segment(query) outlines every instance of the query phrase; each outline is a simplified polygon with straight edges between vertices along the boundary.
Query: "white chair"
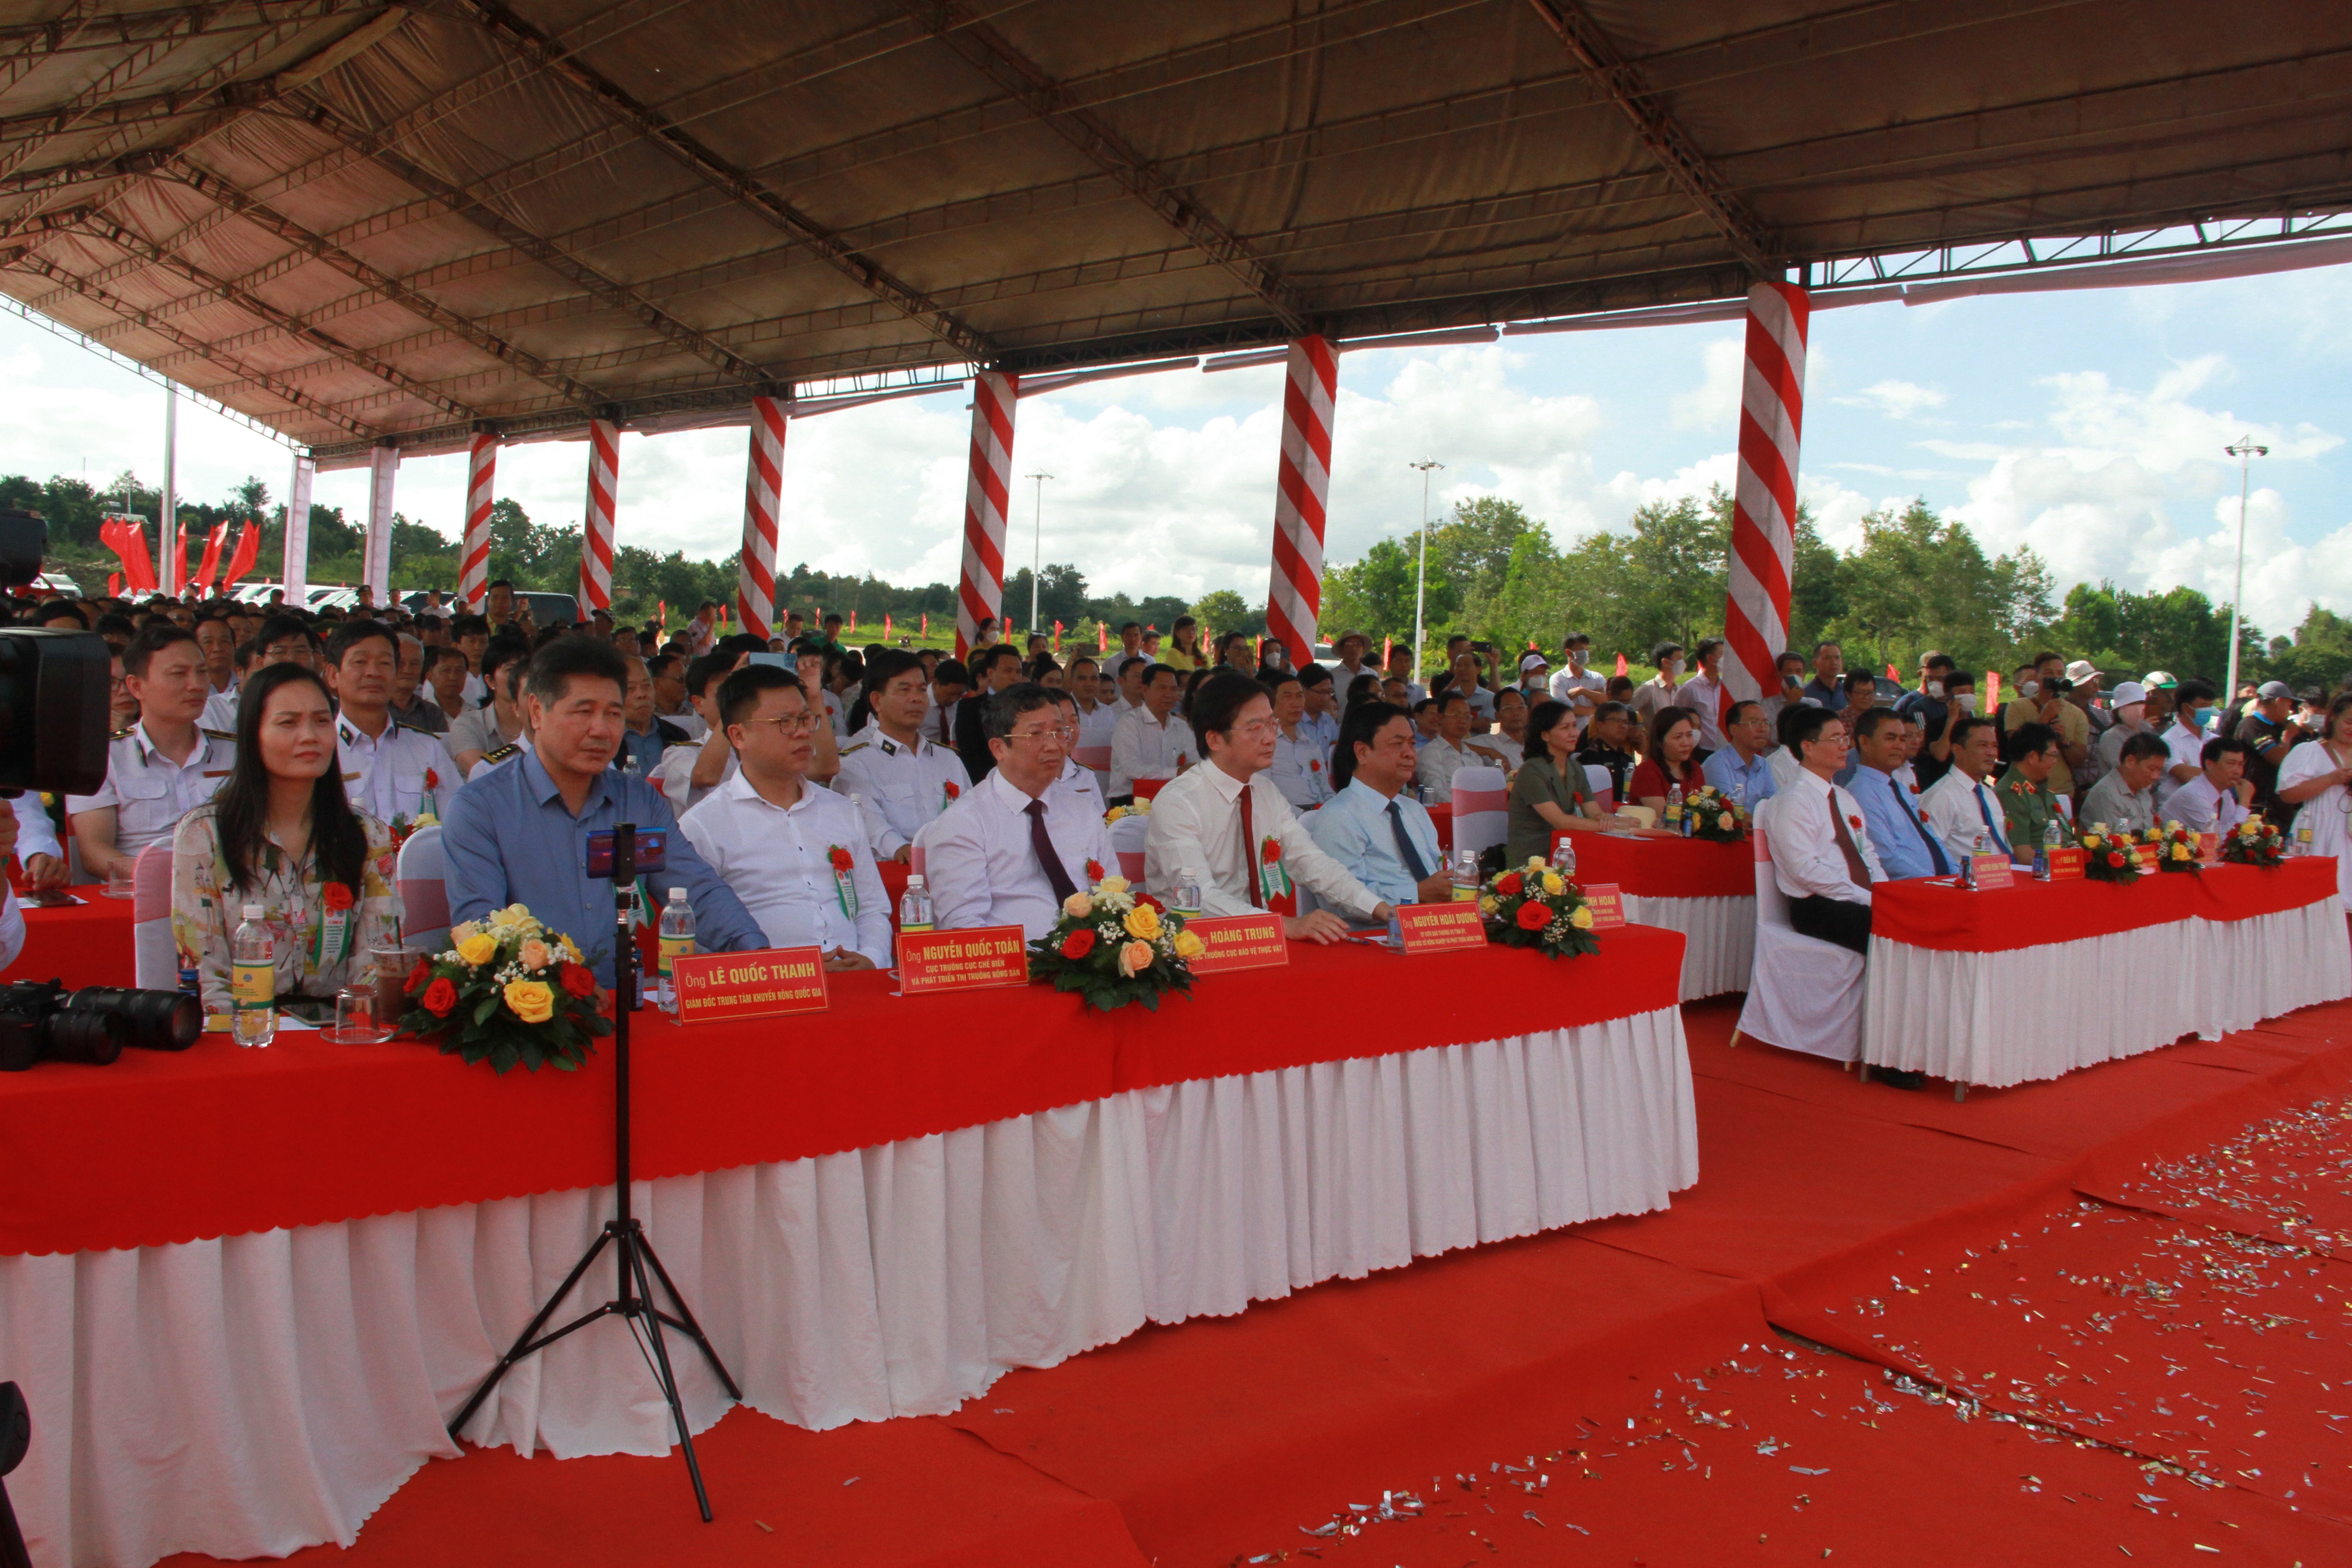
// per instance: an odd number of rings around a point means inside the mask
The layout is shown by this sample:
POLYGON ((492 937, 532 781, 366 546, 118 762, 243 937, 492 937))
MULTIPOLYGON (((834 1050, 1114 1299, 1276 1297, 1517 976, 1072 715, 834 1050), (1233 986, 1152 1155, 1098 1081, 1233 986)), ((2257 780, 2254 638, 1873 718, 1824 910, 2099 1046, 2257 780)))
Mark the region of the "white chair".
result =
POLYGON ((1507 834, 1506 775, 1501 768, 1485 765, 1470 765, 1456 770, 1450 782, 1453 849, 1479 851, 1506 843, 1507 834))
POLYGON ((1149 816, 1128 816, 1110 825, 1108 834, 1118 862, 1118 873, 1138 890, 1144 889, 1145 845, 1150 821, 1149 816))
POLYGON ((1739 1037, 1850 1064, 1860 1059, 1864 964, 1863 957, 1846 948, 1797 932, 1790 923, 1788 900, 1778 885, 1769 852, 1770 812, 1778 800, 1769 797, 1755 813, 1752 836, 1758 925, 1751 976, 1737 1030, 1739 1037))
POLYGON ((172 846, 167 839, 145 847, 134 859, 132 896, 133 984, 141 989, 176 990, 178 984, 178 953, 172 930, 172 846))
POLYGON ((1584 764, 1584 770, 1590 796, 1599 803, 1604 811, 1614 811, 1616 807, 1613 792, 1613 778, 1608 767, 1598 764, 1584 764))
POLYGON ((415 830, 400 849, 396 866, 396 881, 403 906, 402 936, 404 944, 436 952, 446 946, 451 921, 446 886, 441 826, 432 824, 415 830))

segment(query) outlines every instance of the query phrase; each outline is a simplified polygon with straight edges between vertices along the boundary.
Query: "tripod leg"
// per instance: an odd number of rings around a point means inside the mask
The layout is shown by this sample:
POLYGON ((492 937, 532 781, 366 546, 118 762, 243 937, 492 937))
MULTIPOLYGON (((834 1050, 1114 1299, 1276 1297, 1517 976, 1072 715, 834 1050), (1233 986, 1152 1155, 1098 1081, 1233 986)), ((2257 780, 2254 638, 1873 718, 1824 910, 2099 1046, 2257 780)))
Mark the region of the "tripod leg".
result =
POLYGON ((543 1327, 604 1249, 616 1237, 614 1226, 608 1223, 562 1282, 513 1342, 509 1350, 474 1391, 446 1428, 454 1440, 508 1371, 527 1355, 543 1327))
MULTIPOLYGON (((675 1324, 697 1343, 730 1398, 739 1402, 744 1397, 666 1270, 649 1241, 640 1234, 636 1245, 641 1257, 658 1280, 675 1310, 675 1324)), ((648 1286, 644 1298, 650 1309, 654 1301, 648 1286)))
POLYGON ((713 1515, 699 1468, 676 1375, 667 1352, 661 1317, 652 1305, 651 1286, 642 1259, 643 1237, 630 1234, 620 1240, 622 1267, 634 1269, 643 1307, 641 1314, 652 1350, 658 1380, 670 1410, 703 1521, 711 1523, 713 1515))

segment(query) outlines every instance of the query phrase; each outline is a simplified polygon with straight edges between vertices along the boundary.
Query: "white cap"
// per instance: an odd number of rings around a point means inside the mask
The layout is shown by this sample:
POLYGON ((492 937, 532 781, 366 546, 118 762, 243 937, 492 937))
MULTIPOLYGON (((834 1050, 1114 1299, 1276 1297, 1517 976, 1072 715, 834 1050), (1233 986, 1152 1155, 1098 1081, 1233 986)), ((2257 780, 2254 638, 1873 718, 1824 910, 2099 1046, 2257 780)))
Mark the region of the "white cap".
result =
POLYGON ((257 921, 265 918, 266 912, 265 906, 258 904, 247 904, 241 907, 241 919, 247 921, 257 921))
POLYGON ((684 903, 688 897, 688 889, 682 886, 673 886, 668 891, 668 901, 673 904, 684 903))
POLYGON ((2147 699, 2146 688, 2140 682, 2127 680, 2118 684, 2110 693, 2111 704, 2116 709, 2136 704, 2144 704, 2147 699))
POLYGON ((1531 652, 1524 656, 1519 663, 1519 668, 1523 673, 1534 669, 1549 668, 1549 662, 1540 653, 1531 652))
POLYGON ((919 871, 909 872, 907 884, 910 887, 927 886, 926 879, 924 873, 919 871))

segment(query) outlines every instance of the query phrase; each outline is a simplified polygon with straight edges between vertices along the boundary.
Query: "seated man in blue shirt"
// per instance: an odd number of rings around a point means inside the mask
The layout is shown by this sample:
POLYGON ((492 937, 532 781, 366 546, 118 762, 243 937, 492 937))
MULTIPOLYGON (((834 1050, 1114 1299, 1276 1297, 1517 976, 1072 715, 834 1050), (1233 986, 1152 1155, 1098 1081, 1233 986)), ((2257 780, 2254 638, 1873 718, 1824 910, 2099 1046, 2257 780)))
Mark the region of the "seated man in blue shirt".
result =
POLYGON ((1934 831, 1926 825, 1918 798, 1895 773, 1909 752, 1906 721, 1890 709, 1873 708, 1857 720, 1859 763, 1847 787, 1862 808, 1869 838, 1889 879, 1949 874, 1955 868, 1934 831))
POLYGON ((1774 742, 1774 722, 1759 700, 1744 700, 1735 702, 1721 725, 1727 744, 1709 755, 1701 768, 1706 782, 1737 803, 1752 816, 1758 805, 1776 793, 1777 785, 1766 753, 1774 742))
POLYGON ((697 949, 707 952, 751 951, 767 946, 761 926, 680 831, 656 783, 608 768, 621 743, 628 670, 623 656, 607 641, 582 634, 553 638, 531 657, 521 699, 535 743, 514 762, 471 779, 452 799, 444 826, 446 889, 452 922, 477 921, 503 907, 520 902, 550 930, 573 939, 604 986, 613 985, 616 923, 612 884, 586 875, 587 837, 624 822, 667 832, 667 869, 646 874, 654 910, 664 908, 672 887, 685 887, 697 920, 697 949))
POLYGON ((1306 820, 1317 845, 1391 906, 1451 900, 1452 885, 1433 825, 1423 805, 1401 793, 1416 773, 1415 725, 1404 708, 1373 700, 1360 705, 1344 719, 1332 757, 1331 782, 1337 795, 1306 820))

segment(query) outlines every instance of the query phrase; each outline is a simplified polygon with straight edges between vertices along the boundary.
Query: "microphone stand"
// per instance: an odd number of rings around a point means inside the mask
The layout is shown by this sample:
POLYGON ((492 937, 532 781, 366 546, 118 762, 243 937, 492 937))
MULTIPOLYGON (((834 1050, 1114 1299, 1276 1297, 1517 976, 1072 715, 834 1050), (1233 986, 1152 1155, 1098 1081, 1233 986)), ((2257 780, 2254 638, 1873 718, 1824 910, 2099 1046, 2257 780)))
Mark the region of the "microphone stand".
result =
POLYGON ((709 1523, 714 1519, 663 1333, 665 1325, 689 1338, 700 1350, 731 1400, 740 1401, 741 1394, 660 1262, 631 1206, 630 1016, 636 998, 637 963, 630 916, 636 869, 634 824, 615 826, 612 872, 616 910, 614 1014, 616 1211, 562 1282, 446 1426, 454 1439, 512 1365, 583 1328, 609 1316, 625 1319, 641 1346, 671 1413, 702 1519, 709 1523), (617 1295, 553 1331, 542 1332, 549 1320, 608 1245, 616 1249, 617 1295), (674 1310, 665 1310, 655 1303, 656 1280, 674 1310))

